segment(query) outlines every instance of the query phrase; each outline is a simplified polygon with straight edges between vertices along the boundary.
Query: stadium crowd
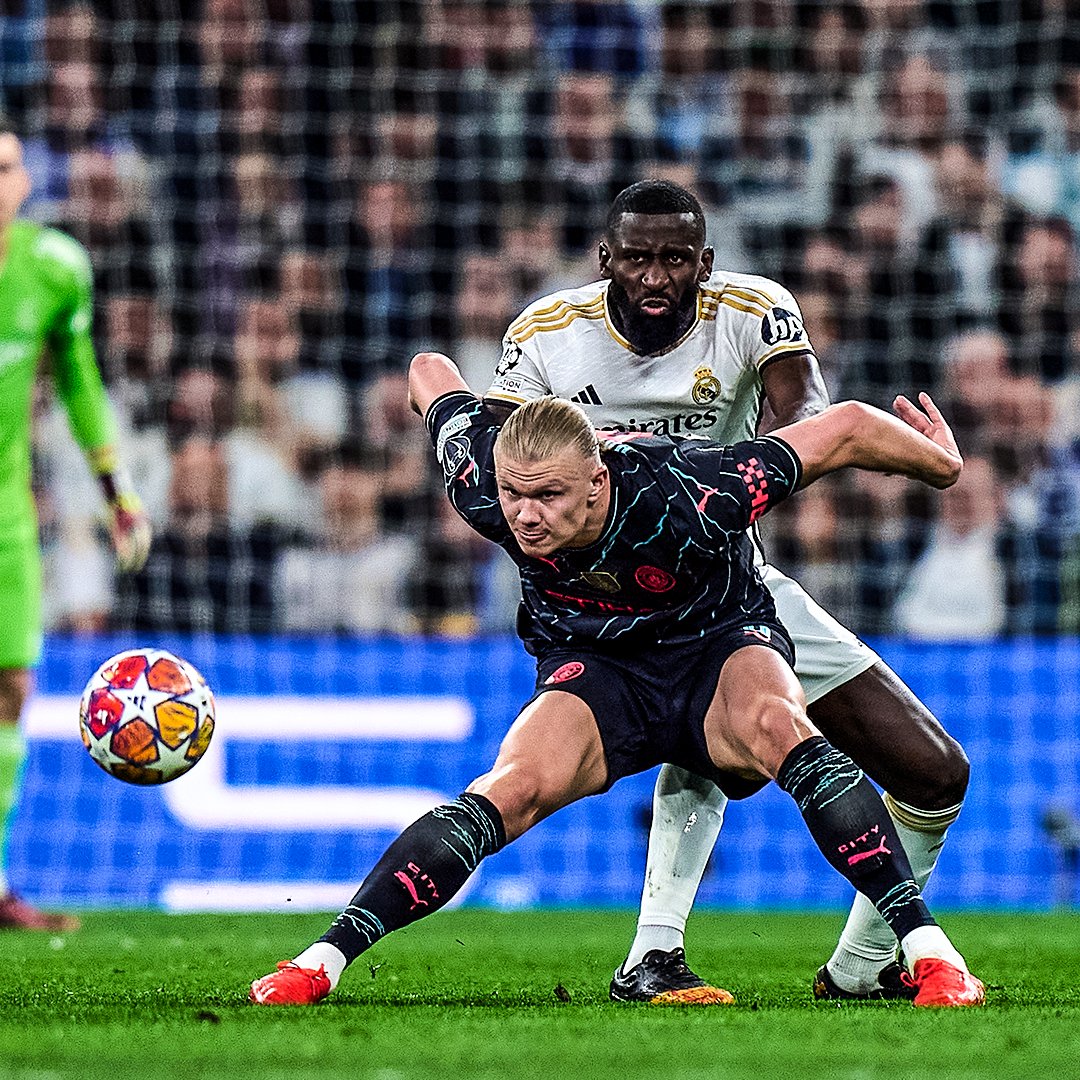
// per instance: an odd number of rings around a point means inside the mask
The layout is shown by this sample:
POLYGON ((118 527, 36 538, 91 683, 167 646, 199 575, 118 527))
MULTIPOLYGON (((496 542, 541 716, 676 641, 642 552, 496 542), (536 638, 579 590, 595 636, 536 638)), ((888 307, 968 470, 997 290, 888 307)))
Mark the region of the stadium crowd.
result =
POLYGON ((969 464, 956 490, 932 497, 897 479, 854 473, 818 485, 775 515, 767 534, 775 562, 857 632, 943 638, 1080 630, 1080 9, 1066 0, 997 4, 908 0, 678 2, 617 0, 206 0, 198 8, 175 0, 5 0, 0 35, 0 105, 21 133, 34 188, 25 213, 69 232, 88 249, 94 266, 98 356, 124 428, 125 455, 156 530, 149 562, 137 576, 115 577, 104 545, 92 478, 78 471, 62 411, 43 393, 37 427, 35 479, 46 564, 47 625, 52 629, 467 633, 511 627, 517 587, 511 564, 449 512, 430 473, 425 433, 405 405, 405 367, 415 350, 438 347, 456 358, 474 391, 487 389, 507 324, 535 297, 596 278, 595 249, 606 206, 628 182, 663 176, 695 189, 705 205, 717 266, 777 278, 796 294, 834 401, 851 396, 886 406, 897 392, 932 391, 955 426, 969 464))

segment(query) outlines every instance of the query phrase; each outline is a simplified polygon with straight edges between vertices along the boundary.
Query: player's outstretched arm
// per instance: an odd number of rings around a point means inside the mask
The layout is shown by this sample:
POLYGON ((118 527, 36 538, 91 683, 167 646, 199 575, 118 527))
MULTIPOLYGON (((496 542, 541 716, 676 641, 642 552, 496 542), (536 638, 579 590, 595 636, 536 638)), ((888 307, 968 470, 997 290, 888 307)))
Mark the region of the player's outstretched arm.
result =
POLYGON ((792 447, 801 460, 803 471, 802 485, 843 467, 856 467, 872 471, 900 474, 919 480, 935 488, 947 488, 957 481, 962 468, 962 459, 951 431, 928 394, 919 394, 924 413, 905 397, 898 397, 894 405, 898 418, 865 403, 850 401, 831 406, 820 414, 773 432, 792 447))
POLYGON ((471 392, 455 363, 444 354, 433 352, 422 352, 415 355, 410 363, 408 379, 409 406, 422 417, 425 416, 430 405, 441 396, 458 390, 471 392))

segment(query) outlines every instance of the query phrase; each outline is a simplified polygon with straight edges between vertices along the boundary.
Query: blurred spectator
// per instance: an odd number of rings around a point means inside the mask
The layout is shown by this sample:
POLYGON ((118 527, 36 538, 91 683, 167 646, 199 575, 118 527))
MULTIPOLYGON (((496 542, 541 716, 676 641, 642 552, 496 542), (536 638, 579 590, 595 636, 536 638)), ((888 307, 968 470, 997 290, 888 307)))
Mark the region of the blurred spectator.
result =
POLYGON ((350 225, 344 275, 347 352, 342 361, 343 375, 358 382, 388 368, 403 370, 410 356, 421 347, 430 347, 449 340, 449 305, 445 304, 449 267, 434 265, 427 243, 424 201, 419 190, 398 179, 371 179, 360 186, 356 196, 354 217, 350 225))
POLYGON ((950 278, 942 265, 920 260, 917 250, 904 239, 902 194, 898 183, 888 176, 877 177, 864 184, 852 213, 852 242, 857 258, 840 251, 834 271, 850 289, 844 314, 852 321, 849 335, 856 344, 845 374, 845 394, 887 407, 896 393, 918 388, 934 392, 939 372, 939 347, 955 327, 950 278))
POLYGON ((102 60, 102 27, 92 4, 75 1, 58 4, 52 3, 44 21, 42 40, 44 58, 49 66, 71 62, 83 62, 95 64, 102 60))
POLYGON ((930 223, 920 239, 920 264, 937 268, 937 273, 954 284, 958 321, 962 327, 985 323, 993 318, 1000 302, 1001 264, 1014 254, 1026 220, 1026 213, 1020 205, 1002 195, 991 167, 991 150, 984 133, 973 133, 944 142, 937 160, 935 176, 939 213, 930 223))
POLYGON ((927 547, 913 565, 893 611, 897 629, 912 638, 926 640, 985 639, 998 635, 1006 626, 1007 576, 997 546, 1004 527, 1004 503, 1001 486, 988 459, 967 455, 962 475, 956 485, 939 496, 939 516, 931 531, 927 547))
POLYGON ((297 325, 297 310, 279 300, 257 299, 244 302, 240 309, 234 351, 237 368, 238 418, 243 427, 255 430, 292 466, 301 469, 312 454, 339 442, 348 430, 350 406, 344 383, 332 373, 299 369, 301 341, 297 325))
POLYGON ((430 441, 423 425, 409 407, 407 376, 402 372, 387 372, 376 376, 363 390, 359 425, 366 443, 383 455, 387 472, 383 495, 384 518, 388 528, 408 531, 414 529, 417 522, 425 520, 430 511, 428 483, 429 470, 433 467, 430 441))
POLYGON ((624 99, 614 77, 608 74, 564 74, 553 86, 549 102, 550 114, 545 132, 533 134, 527 141, 527 154, 536 173, 527 182, 526 195, 532 206, 553 212, 559 217, 563 252, 571 257, 582 254, 596 242, 607 207, 618 192, 637 177, 637 168, 642 156, 640 141, 628 130, 623 114, 624 99))
POLYGON ((258 66, 242 70, 237 85, 235 106, 225 114, 234 135, 236 149, 241 153, 263 153, 280 154, 284 148, 289 125, 284 106, 284 90, 279 73, 270 67, 258 66))
MULTIPOLYGON (((167 412, 167 431, 156 431, 157 449, 153 453, 155 460, 162 461, 166 444, 177 445, 193 435, 211 441, 224 458, 230 520, 244 530, 262 524, 275 525, 286 530, 300 528, 312 520, 314 497, 295 466, 256 426, 236 426, 236 387, 231 373, 208 368, 187 368, 176 374, 167 412)), ((158 480, 149 486, 159 498, 146 497, 150 513, 166 503, 161 497, 163 486, 158 469, 158 480)))
POLYGON ((856 0, 852 2, 811 4, 805 14, 807 23, 801 36, 796 66, 800 74, 799 107, 801 112, 833 118, 842 116, 849 124, 855 121, 854 129, 848 129, 848 136, 860 136, 872 131, 876 121, 874 99, 876 73, 870 69, 868 51, 871 17, 866 5, 856 0))
POLYGON ((808 337, 813 343, 820 369, 832 400, 841 400, 846 394, 847 368, 850 361, 843 338, 843 330, 840 303, 832 293, 824 289, 812 287, 800 290, 798 299, 808 337))
POLYGON ((95 296, 99 304, 105 304, 114 296, 131 294, 152 295, 156 290, 158 277, 154 244, 143 177, 122 169, 122 161, 99 149, 79 149, 70 155, 68 194, 60 227, 78 239, 87 249, 93 267, 95 296))
POLYGON ((724 29, 731 15, 722 5, 666 1, 661 5, 659 15, 661 32, 658 63, 648 75, 634 83, 628 103, 628 120, 637 134, 654 142, 654 151, 665 160, 701 164, 730 127, 733 107, 724 29))
POLYGON ((101 73, 95 62, 83 59, 65 61, 51 66, 43 89, 44 105, 43 125, 39 134, 29 133, 23 140, 25 164, 33 179, 33 186, 25 207, 26 213, 38 219, 55 220, 63 213, 69 194, 71 155, 77 150, 92 149, 137 160, 133 146, 107 112, 101 73))
POLYGON ((228 456, 222 442, 193 433, 179 441, 169 458, 168 519, 155 533, 148 562, 138 574, 121 578, 115 617, 116 628, 127 632, 248 633, 268 632, 273 626, 272 571, 278 545, 273 530, 241 526, 228 497, 231 484, 228 456))
POLYGON ((554 0, 538 6, 538 18, 545 51, 553 67, 559 70, 627 76, 638 76, 645 70, 648 56, 648 42, 654 30, 648 19, 652 13, 650 5, 642 5, 629 0, 554 0))
POLYGON ((934 169, 936 158, 948 137, 965 127, 967 120, 960 79, 947 69, 942 54, 925 52, 901 60, 885 77, 881 90, 881 123, 878 136, 872 144, 857 149, 858 178, 870 175, 888 175, 894 179, 901 195, 901 240, 911 243, 937 211, 934 169))
POLYGON ((306 544, 287 547, 279 560, 275 581, 281 628, 292 631, 350 633, 405 632, 410 626, 406 590, 415 568, 417 549, 416 540, 403 534, 389 535, 382 528, 381 501, 388 476, 380 456, 357 446, 345 445, 326 455, 317 477, 322 509, 320 531, 306 544))
POLYGON ((500 355, 502 336, 520 310, 506 262, 500 256, 472 253, 462 258, 455 304, 458 336, 452 353, 466 381, 476 393, 483 394, 490 383, 492 373, 500 355))
POLYGON ((485 593, 494 567, 503 563, 503 553, 468 527, 445 498, 436 496, 433 515, 411 582, 411 600, 416 625, 422 634, 454 637, 471 635, 480 631, 506 630, 510 624, 506 618, 481 625, 479 615, 481 611, 498 605, 485 604, 485 593))
POLYGON ((730 206, 749 235, 760 234, 749 242, 765 249, 775 242, 777 228, 792 225, 821 225, 829 215, 831 189, 816 175, 819 170, 826 176, 831 172, 832 160, 811 167, 811 145, 805 126, 796 116, 792 80, 777 63, 777 56, 769 50, 753 51, 746 65, 737 70, 732 81, 734 113, 728 135, 712 146, 702 164, 703 191, 710 201, 730 206))
POLYGON ((503 216, 501 233, 502 241, 498 256, 503 272, 513 287, 515 298, 515 314, 537 299, 559 289, 575 287, 597 273, 595 252, 591 249, 576 258, 563 256, 559 224, 555 214, 522 208, 503 216))
POLYGON ((1061 75, 1034 132, 1015 141, 1003 169, 1002 188, 1033 214, 1041 216, 1060 215, 1068 221, 1075 232, 1080 226, 1080 67, 1069 67, 1061 75))
POLYGON ((438 3, 431 5, 435 63, 440 73, 437 95, 437 143, 434 156, 433 215, 433 243, 439 254, 494 244, 499 214, 520 202, 529 176, 526 133, 542 124, 544 95, 536 71, 543 66, 533 19, 533 5, 509 2, 438 3))
POLYGON ((1000 303, 997 315, 997 325, 1008 339, 1014 367, 1019 372, 1034 375, 1053 382, 1078 371, 1076 354, 1080 324, 1075 236, 1064 218, 1030 219, 1020 231, 1012 257, 1003 262, 1000 303))
POLYGON ((1030 478, 1044 461, 1054 415, 1052 394, 1033 376, 1017 376, 1011 369, 1009 344, 1001 334, 987 329, 962 333, 949 342, 944 352, 942 407, 947 410, 961 446, 990 457, 999 473, 1010 483, 1030 478))
POLYGON ((16 0, 2 7, 3 16, 0 20, 0 105, 6 110, 21 112, 27 108, 31 88, 40 77, 43 65, 41 24, 46 4, 45 0, 16 0))
POLYGON ((168 314, 152 296, 139 292, 112 296, 101 305, 104 340, 99 354, 108 382, 110 397, 134 432, 163 421, 168 393, 167 371, 173 355, 172 327, 168 314))
POLYGON ((768 530, 769 553, 786 572, 795 577, 811 597, 847 626, 865 627, 865 608, 877 598, 874 586, 880 589, 885 553, 863 544, 864 530, 855 527, 855 517, 851 510, 852 497, 845 495, 842 480, 815 484, 777 516, 768 530))
POLYGON ((235 310, 241 296, 248 293, 269 291, 278 285, 279 264, 287 248, 300 242, 302 223, 300 206, 281 162, 265 151, 247 150, 230 159, 226 167, 226 186, 216 220, 208 226, 199 254, 199 264, 203 282, 208 286, 207 301, 213 310, 209 315, 214 325, 223 328, 235 326, 235 310))
POLYGON ((318 372, 336 379, 342 376, 341 338, 345 328, 345 303, 335 270, 335 263, 325 254, 308 249, 290 248, 282 254, 277 271, 278 301, 294 321, 299 338, 298 365, 303 372, 318 372))

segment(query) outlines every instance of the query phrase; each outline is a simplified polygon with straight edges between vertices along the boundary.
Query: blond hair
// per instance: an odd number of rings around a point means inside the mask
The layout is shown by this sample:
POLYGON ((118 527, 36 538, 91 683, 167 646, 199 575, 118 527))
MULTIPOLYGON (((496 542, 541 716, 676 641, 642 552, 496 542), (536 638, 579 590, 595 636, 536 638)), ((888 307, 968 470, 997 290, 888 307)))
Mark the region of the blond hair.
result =
POLYGON ((494 450, 496 454, 516 461, 533 463, 550 459, 569 447, 575 449, 585 458, 599 460, 599 444, 594 428, 584 411, 577 405, 564 399, 552 396, 544 396, 529 401, 517 408, 504 423, 496 440, 494 450))

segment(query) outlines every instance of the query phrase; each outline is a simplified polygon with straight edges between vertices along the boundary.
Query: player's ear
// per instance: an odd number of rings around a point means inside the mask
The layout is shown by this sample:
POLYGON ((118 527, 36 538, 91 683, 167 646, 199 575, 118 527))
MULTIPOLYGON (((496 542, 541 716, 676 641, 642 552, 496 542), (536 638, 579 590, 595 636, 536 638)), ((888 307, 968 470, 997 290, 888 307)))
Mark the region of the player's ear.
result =
POLYGON ((706 282, 712 273, 715 253, 713 247, 709 246, 702 250, 700 261, 700 267, 698 275, 698 282, 706 282))
POLYGON ((601 496, 608 482, 608 471, 606 465, 600 465, 595 471, 590 481, 590 489, 589 500, 590 504, 595 503, 597 499, 601 496))
POLYGON ((611 279, 610 263, 611 259, 611 254, 609 249, 605 242, 601 241, 598 247, 598 260, 601 279, 611 279))

